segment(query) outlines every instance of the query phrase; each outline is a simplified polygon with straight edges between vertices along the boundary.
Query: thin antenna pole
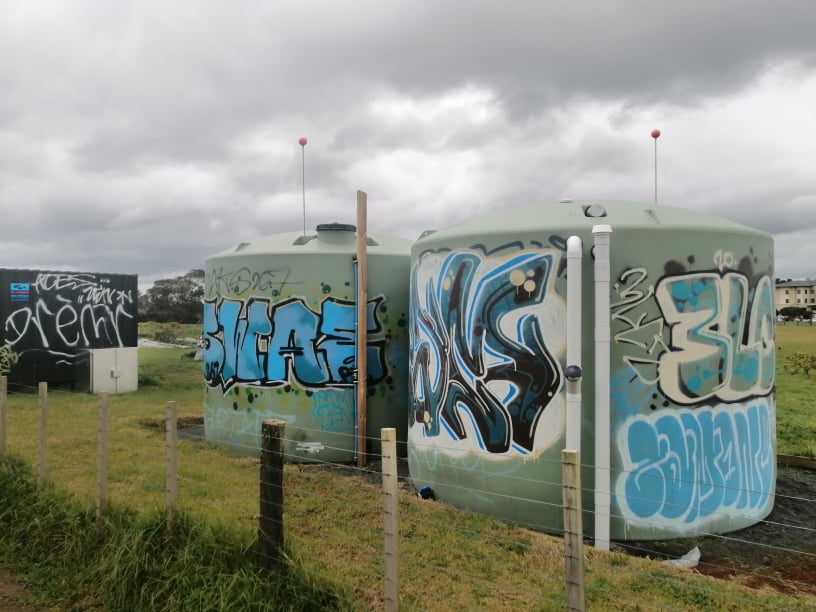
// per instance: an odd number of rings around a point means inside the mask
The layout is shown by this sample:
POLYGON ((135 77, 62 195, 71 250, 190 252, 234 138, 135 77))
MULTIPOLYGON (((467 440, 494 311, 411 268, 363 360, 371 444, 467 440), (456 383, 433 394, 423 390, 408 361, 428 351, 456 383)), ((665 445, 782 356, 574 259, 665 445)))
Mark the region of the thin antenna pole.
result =
POLYGON ((655 129, 650 133, 654 141, 654 203, 657 204, 658 198, 658 180, 657 141, 661 134, 660 129, 655 129))
POLYGON ((305 146, 308 142, 305 137, 301 137, 299 140, 302 150, 302 197, 303 205, 302 203, 303 211, 303 236, 306 237, 306 211, 305 188, 305 146))

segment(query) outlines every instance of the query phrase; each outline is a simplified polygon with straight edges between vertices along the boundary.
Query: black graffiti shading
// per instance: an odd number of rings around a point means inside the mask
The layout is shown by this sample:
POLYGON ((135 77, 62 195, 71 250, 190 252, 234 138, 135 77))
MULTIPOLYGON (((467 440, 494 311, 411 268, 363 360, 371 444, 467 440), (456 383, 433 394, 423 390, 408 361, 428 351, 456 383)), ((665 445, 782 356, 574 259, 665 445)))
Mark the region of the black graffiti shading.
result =
POLYGON ((469 251, 452 253, 446 260, 445 277, 436 281, 446 285, 440 292, 432 281, 424 287, 414 287, 426 307, 414 309, 415 324, 414 337, 423 336, 429 340, 415 344, 412 377, 416 395, 413 419, 425 424, 429 434, 438 436, 441 420, 455 437, 461 440, 468 436, 462 413, 469 414, 478 433, 480 445, 490 453, 505 453, 515 444, 528 452, 533 449, 536 426, 544 409, 561 384, 558 366, 546 348, 537 319, 532 316, 522 317, 517 328, 521 341, 506 337, 500 326, 501 317, 519 307, 541 302, 546 292, 548 276, 551 272, 551 260, 543 257, 529 257, 507 266, 504 273, 479 278, 479 267, 483 260, 481 254, 469 251), (489 384, 504 380, 516 391, 510 399, 498 397, 489 384), (520 274, 526 285, 511 282, 510 270, 520 274), (487 365, 486 352, 503 357, 487 365))

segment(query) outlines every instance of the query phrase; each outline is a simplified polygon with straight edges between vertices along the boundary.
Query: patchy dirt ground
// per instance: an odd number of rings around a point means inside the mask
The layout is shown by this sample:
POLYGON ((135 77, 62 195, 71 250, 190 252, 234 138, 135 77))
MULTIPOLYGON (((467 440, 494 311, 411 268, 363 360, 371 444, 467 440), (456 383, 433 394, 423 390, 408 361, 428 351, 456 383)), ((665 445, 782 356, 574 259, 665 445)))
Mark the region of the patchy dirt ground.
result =
POLYGON ((32 595, 6 568, 0 568, 0 609, 4 612, 35 612, 41 609, 26 603, 32 595))
POLYGON ((656 558, 677 558, 697 545, 701 552, 700 562, 695 571, 713 577, 736 580, 753 587, 769 586, 784 593, 805 592, 816 594, 816 470, 778 465, 775 509, 764 521, 751 527, 724 535, 690 539, 638 543, 638 551, 622 546, 618 550, 632 554, 639 554, 656 558))

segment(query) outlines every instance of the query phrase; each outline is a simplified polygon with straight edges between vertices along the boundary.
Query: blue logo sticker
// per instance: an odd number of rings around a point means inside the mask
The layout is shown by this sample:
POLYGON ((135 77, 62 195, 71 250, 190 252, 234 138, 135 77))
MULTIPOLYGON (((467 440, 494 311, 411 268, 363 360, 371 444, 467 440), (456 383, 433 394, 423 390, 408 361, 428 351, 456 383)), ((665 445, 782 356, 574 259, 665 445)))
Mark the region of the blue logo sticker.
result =
POLYGON ((10 297, 11 301, 28 301, 30 296, 30 283, 10 283, 10 297))

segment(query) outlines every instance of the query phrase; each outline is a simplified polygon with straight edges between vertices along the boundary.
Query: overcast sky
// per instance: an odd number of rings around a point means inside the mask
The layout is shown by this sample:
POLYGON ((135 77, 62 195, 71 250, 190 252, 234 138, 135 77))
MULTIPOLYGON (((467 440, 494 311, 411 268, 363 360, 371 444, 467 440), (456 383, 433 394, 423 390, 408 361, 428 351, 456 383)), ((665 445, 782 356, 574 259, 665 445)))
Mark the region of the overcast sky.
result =
POLYGON ((774 234, 777 277, 816 277, 816 1, 748 0, 661 2, 650 0, 577 2, 445 0, 373 1, 175 0, 2 0, 0 22, 0 266, 140 274, 140 286, 204 266, 205 257, 259 236, 302 229, 302 151, 297 139, 308 137, 305 153, 307 227, 330 221, 355 223, 356 190, 368 192, 368 231, 414 239, 425 229, 444 227, 488 211, 562 199, 612 198, 649 202, 654 200, 654 142, 649 133, 658 127, 658 195, 661 203, 706 212, 774 234))

